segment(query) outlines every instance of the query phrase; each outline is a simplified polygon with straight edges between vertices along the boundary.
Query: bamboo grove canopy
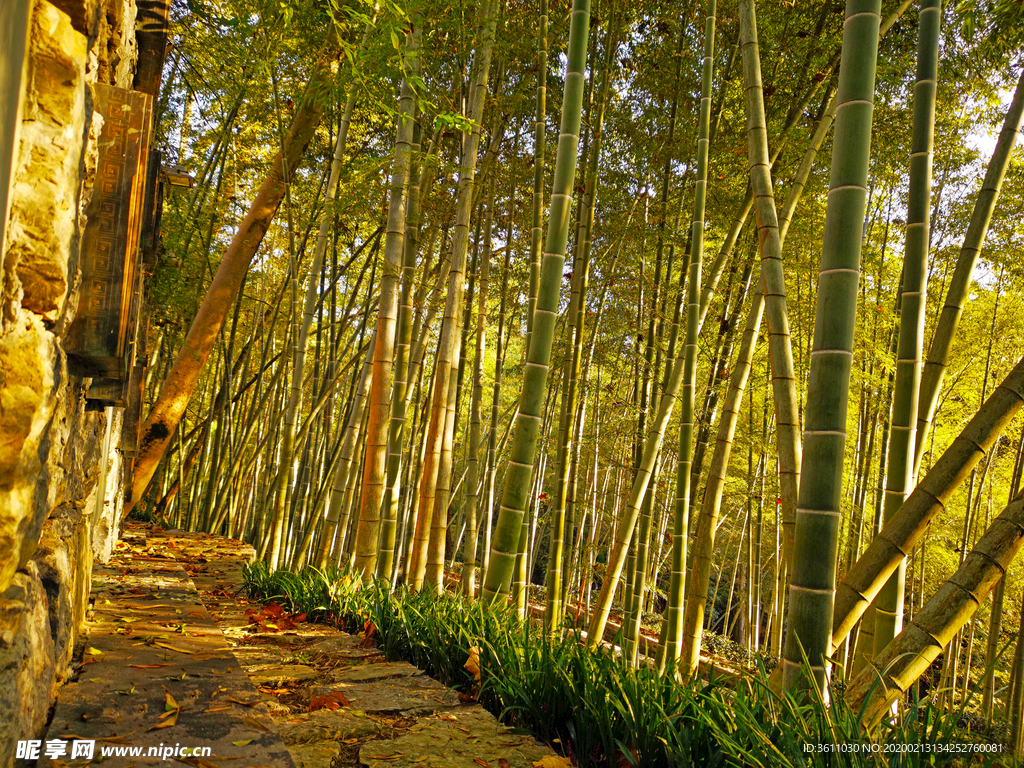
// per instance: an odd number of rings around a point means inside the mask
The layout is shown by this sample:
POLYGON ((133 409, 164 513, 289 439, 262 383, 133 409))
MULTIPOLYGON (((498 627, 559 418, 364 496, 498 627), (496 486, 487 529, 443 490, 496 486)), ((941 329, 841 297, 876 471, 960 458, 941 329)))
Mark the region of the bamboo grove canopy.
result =
POLYGON ((475 4, 347 0, 176 0, 158 119, 158 150, 195 176, 194 187, 170 190, 164 204, 160 261, 146 288, 150 313, 143 427, 130 504, 161 521, 250 540, 270 567, 334 566, 417 590, 460 590, 470 598, 542 614, 548 632, 575 623, 595 647, 621 629, 626 656, 686 677, 698 673, 706 629, 780 662, 785 685, 826 687, 828 676, 848 677, 848 697, 875 718, 923 674, 941 675, 956 696, 983 681, 987 709, 1009 664, 995 653, 1019 617, 1002 606, 1024 587, 1014 556, 1024 540, 1018 492, 1024 443, 1023 149, 1019 138, 1024 101, 1023 18, 1015 3, 870 0, 754 4, 755 0, 481 0, 475 4))

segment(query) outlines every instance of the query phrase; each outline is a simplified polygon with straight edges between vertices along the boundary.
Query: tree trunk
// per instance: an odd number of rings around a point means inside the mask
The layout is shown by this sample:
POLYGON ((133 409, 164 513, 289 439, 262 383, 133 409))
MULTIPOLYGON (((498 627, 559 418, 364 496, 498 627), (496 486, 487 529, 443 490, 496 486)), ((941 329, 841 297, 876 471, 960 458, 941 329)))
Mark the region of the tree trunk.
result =
POLYGON ((125 514, 131 511, 145 493, 190 398, 230 307, 236 298, 251 262, 280 204, 287 186, 295 174, 301 159, 320 121, 331 81, 331 65, 337 54, 337 45, 332 43, 319 58, 284 144, 224 256, 157 399, 143 424, 132 484, 131 498, 126 504, 125 514))

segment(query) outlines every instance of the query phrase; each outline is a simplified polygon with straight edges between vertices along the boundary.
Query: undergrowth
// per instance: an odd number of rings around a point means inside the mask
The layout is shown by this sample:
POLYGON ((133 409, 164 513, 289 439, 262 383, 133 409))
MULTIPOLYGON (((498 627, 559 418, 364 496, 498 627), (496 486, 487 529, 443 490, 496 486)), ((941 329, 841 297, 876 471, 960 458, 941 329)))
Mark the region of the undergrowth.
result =
POLYGON ((372 632, 387 659, 409 661, 447 685, 471 695, 506 724, 527 729, 584 768, 673 768, 679 766, 813 766, 834 767, 871 765, 899 767, 993 765, 999 753, 948 751, 969 743, 957 724, 961 713, 942 710, 925 701, 912 701, 893 722, 885 722, 868 736, 861 732, 859 716, 838 696, 827 704, 820 697, 800 698, 771 688, 764 665, 739 679, 683 682, 645 667, 634 669, 617 654, 590 651, 574 632, 551 638, 533 624, 519 622, 510 611, 489 608, 456 595, 390 591, 386 584, 366 587, 350 575, 316 570, 271 572, 260 562, 246 569, 246 587, 253 598, 282 603, 311 620, 330 624, 351 632, 372 632), (465 667, 472 654, 479 665, 479 680, 465 667))

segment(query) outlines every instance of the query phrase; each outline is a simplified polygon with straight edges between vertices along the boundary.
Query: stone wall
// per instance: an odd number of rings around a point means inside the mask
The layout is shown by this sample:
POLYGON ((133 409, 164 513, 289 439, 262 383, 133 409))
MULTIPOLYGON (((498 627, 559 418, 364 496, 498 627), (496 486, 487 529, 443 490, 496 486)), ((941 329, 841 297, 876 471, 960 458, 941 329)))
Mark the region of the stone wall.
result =
POLYGON ((72 673, 70 663, 88 602, 93 559, 107 560, 117 536, 123 497, 124 465, 120 452, 121 410, 88 405, 85 395, 90 381, 69 374, 62 341, 78 305, 78 247, 95 171, 100 117, 93 113, 90 85, 98 82, 131 89, 137 54, 135 38, 135 0, 1 0, 0 11, 0 167, 0 242, 3 258, 0 279, 0 713, 0 766, 12 765, 16 739, 38 738, 46 723, 55 688, 72 673))

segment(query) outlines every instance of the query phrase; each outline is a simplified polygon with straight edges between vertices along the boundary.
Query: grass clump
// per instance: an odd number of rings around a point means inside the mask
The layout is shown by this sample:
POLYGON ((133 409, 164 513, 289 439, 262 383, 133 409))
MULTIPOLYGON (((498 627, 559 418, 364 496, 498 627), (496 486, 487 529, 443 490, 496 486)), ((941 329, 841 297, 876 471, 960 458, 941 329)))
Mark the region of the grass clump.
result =
POLYGON ((271 572, 260 562, 246 568, 246 587, 253 598, 278 601, 309 618, 355 632, 372 628, 380 648, 389 660, 407 660, 451 687, 470 694, 507 724, 527 729, 584 768, 675 768, 685 766, 899 766, 994 765, 998 751, 950 752, 950 745, 967 743, 957 726, 958 714, 934 708, 928 701, 914 701, 896 718, 867 735, 861 733, 859 713, 852 711, 840 696, 827 703, 818 696, 799 698, 771 687, 764 663, 738 680, 680 681, 646 666, 635 670, 617 654, 591 651, 573 630, 552 638, 531 622, 519 622, 510 610, 485 607, 454 594, 414 593, 402 588, 392 592, 387 584, 364 586, 352 575, 332 571, 271 572), (479 667, 479 679, 465 666, 472 656, 479 667))

